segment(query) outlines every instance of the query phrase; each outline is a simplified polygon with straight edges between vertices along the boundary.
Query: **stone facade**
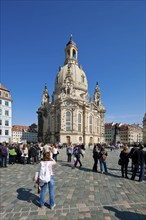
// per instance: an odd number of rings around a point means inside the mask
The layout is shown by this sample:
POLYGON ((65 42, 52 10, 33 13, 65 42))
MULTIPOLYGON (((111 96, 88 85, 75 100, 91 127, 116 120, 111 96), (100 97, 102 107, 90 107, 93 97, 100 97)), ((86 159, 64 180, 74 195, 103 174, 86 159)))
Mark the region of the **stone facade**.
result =
POLYGON ((88 87, 88 81, 85 73, 82 68, 78 63, 78 49, 71 36, 70 41, 66 44, 65 53, 65 59, 64 66, 59 68, 56 78, 55 85, 55 89, 52 96, 52 101, 50 101, 50 97, 48 93, 47 87, 45 84, 41 105, 37 111, 38 115, 38 138, 40 142, 45 142, 54 143, 58 142, 65 143, 78 143, 91 144, 99 142, 104 142, 104 116, 105 110, 102 104, 99 87, 97 82, 96 85, 93 100, 89 100, 88 87))

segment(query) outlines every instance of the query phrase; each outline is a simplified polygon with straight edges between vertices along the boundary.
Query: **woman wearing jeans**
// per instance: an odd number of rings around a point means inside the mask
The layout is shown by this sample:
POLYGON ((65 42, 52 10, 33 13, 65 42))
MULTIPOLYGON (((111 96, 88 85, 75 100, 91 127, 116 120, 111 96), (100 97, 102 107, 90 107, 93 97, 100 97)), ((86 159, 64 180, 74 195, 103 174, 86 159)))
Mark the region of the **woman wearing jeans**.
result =
POLYGON ((50 208, 50 209, 54 209, 56 205, 54 202, 54 178, 53 173, 52 166, 56 164, 56 161, 52 158, 50 158, 50 152, 45 152, 43 156, 43 161, 40 162, 39 169, 39 181, 41 186, 40 201, 40 207, 43 208, 44 206, 45 201, 45 197, 47 186, 49 191, 50 208), (46 181, 41 177, 46 175, 47 177, 46 181), (46 167, 46 169, 43 168, 46 167))
POLYGON ((105 173, 109 172, 107 170, 106 160, 107 154, 107 153, 103 145, 101 148, 101 152, 100 150, 99 155, 100 168, 100 172, 103 173, 103 166, 104 168, 105 173))

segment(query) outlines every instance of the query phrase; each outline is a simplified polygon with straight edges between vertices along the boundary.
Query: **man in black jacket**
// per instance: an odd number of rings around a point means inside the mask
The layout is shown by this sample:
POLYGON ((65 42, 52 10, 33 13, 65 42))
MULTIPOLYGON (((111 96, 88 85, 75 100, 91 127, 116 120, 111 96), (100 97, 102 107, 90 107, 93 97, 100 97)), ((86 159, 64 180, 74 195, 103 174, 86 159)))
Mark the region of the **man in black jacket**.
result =
POLYGON ((143 181, 144 177, 145 166, 146 160, 146 151, 144 151, 144 146, 142 145, 138 146, 140 147, 139 152, 139 159, 140 169, 139 182, 143 181))
POLYGON ((139 151, 137 150, 139 149, 137 144, 135 143, 130 151, 129 155, 128 155, 131 160, 131 171, 133 172, 135 161, 135 154, 134 156, 135 151, 139 151))
POLYGON ((145 168, 146 155, 146 151, 142 150, 144 149, 144 146, 140 144, 139 146, 138 144, 139 149, 135 151, 134 152, 132 155, 132 160, 134 165, 134 169, 133 170, 131 179, 134 180, 137 172, 138 172, 139 166, 140 168, 139 182, 143 181, 145 168))
POLYGON ((133 169, 132 170, 132 175, 131 180, 134 180, 137 172, 138 172, 140 158, 139 157, 139 150, 137 145, 135 145, 131 150, 129 154, 129 156, 132 160, 133 169))

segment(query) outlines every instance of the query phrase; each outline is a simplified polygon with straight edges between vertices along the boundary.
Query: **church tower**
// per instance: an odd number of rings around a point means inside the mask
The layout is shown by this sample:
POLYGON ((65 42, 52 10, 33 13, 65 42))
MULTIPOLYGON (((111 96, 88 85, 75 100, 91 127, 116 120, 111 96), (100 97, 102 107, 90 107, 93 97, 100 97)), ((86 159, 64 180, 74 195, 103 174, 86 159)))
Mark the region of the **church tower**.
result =
POLYGON ((42 98, 42 102, 41 105, 43 106, 47 105, 50 101, 50 97, 48 93, 48 90, 46 84, 45 85, 44 90, 42 98))

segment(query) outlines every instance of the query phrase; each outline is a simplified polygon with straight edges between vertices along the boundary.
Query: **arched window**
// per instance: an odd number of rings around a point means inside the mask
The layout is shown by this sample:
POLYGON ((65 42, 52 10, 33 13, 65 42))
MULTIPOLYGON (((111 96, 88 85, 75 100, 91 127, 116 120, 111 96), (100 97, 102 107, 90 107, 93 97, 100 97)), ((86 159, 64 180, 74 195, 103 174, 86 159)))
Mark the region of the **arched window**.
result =
POLYGON ((90 115, 89 120, 89 132, 92 133, 92 125, 93 123, 92 120, 93 122, 92 115, 90 115))
POLYGON ((76 52, 77 51, 73 50, 73 57, 76 58, 76 52))
POLYGON ((81 114, 79 112, 78 117, 78 132, 81 132, 81 114))
POLYGON ((68 50, 67 53, 67 58, 70 58, 70 50, 68 50))
POLYGON ((71 94, 70 93, 70 88, 67 88, 67 95, 71 94))
POLYGON ((70 131, 71 129, 71 115, 69 111, 67 111, 66 114, 66 131, 70 131))

